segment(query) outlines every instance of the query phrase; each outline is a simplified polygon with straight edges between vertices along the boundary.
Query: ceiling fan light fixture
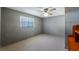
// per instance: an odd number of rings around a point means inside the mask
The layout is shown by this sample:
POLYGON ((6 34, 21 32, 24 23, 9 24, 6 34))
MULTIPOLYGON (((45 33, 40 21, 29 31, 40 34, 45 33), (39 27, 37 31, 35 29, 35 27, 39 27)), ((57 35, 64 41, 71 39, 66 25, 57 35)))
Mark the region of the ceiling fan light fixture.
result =
POLYGON ((43 16, 52 16, 53 15, 53 11, 57 9, 50 7, 46 7, 48 8, 42 8, 41 11, 43 16))
POLYGON ((47 16, 48 16, 48 13, 45 13, 42 15, 47 16))

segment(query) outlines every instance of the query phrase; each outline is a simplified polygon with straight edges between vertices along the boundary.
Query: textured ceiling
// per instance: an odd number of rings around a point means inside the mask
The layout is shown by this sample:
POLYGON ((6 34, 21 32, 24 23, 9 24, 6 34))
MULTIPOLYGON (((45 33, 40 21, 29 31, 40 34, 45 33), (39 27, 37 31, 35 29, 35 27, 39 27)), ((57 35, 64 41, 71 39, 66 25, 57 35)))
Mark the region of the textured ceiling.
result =
MULTIPOLYGON (((8 8, 19 11, 30 14, 43 18, 47 18, 45 16, 41 16, 41 14, 42 14, 40 9, 44 7, 8 7, 8 8)), ((46 16, 49 17, 57 16, 61 15, 65 15, 65 9, 62 7, 56 7, 56 10, 53 11, 53 15, 51 16, 46 16)), ((54 8, 55 8, 55 7, 54 6, 54 8)))

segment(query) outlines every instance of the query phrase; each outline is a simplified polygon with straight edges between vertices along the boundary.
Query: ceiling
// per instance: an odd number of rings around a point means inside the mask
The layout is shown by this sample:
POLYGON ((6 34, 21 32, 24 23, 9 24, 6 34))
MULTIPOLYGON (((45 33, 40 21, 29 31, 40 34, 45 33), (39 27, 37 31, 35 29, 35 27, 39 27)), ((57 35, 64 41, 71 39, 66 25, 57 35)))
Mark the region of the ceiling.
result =
POLYGON ((66 7, 65 10, 65 12, 68 12, 76 10, 76 11, 79 10, 79 8, 77 7, 66 7))
MULTIPOLYGON (((52 17, 54 16, 65 15, 65 11, 64 7, 56 7, 56 10, 53 11, 53 15, 52 16, 48 16, 44 17, 46 16, 41 16, 42 13, 40 9, 43 7, 8 7, 8 8, 19 11, 30 14, 43 18, 52 17)), ((54 8, 55 8, 55 7, 54 6, 54 8)))

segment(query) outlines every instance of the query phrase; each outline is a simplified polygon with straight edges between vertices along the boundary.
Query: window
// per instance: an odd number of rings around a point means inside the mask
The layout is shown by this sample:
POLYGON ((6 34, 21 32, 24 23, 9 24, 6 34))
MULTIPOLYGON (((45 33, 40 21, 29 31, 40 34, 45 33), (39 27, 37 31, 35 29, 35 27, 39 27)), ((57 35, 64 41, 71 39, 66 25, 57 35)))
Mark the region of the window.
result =
POLYGON ((33 19, 35 18, 30 17, 20 16, 20 26, 23 27, 33 27, 33 19))

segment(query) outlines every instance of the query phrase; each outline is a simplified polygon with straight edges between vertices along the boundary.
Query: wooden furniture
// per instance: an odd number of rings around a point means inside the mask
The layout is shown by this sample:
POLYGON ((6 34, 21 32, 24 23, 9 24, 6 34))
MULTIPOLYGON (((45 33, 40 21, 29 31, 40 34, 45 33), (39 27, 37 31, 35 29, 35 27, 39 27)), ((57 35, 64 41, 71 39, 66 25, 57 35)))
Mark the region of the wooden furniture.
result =
POLYGON ((79 25, 74 25, 72 31, 73 29, 73 34, 72 35, 68 35, 68 50, 71 51, 79 51, 79 25))

